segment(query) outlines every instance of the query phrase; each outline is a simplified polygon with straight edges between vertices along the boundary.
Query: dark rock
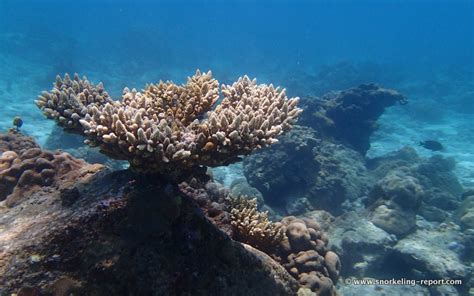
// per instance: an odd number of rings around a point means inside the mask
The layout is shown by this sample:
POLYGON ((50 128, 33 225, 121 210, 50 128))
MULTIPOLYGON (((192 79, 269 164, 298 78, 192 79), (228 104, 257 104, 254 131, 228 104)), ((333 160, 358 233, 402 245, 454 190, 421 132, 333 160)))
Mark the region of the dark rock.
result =
POLYGON ((22 207, 0 208, 0 227, 6 240, 0 240, 0 248, 3 252, 0 262, 0 269, 5 271, 0 280, 3 294, 17 293, 24 286, 35 287, 42 295, 55 291, 74 291, 75 295, 274 295, 293 295, 299 287, 289 274, 270 258, 255 251, 249 251, 220 231, 204 216, 193 200, 182 195, 174 186, 154 177, 154 182, 126 171, 113 173, 101 172, 76 180, 81 186, 76 188, 80 194, 71 206, 63 207, 60 191, 39 189, 33 193, 22 207), (36 263, 32 264, 29 258, 35 258, 36 263))
POLYGON ((454 224, 446 224, 442 223, 437 229, 427 230, 418 230, 414 233, 399 241, 394 247, 394 256, 406 264, 412 269, 416 269, 422 272, 421 276, 424 278, 443 279, 466 279, 468 272, 468 267, 464 265, 458 254, 447 246, 446 242, 457 242, 462 241, 458 226, 454 224))
POLYGON ((327 231, 328 236, 331 237, 328 248, 335 251, 339 256, 342 263, 341 275, 346 276, 350 274, 356 274, 363 276, 377 275, 382 266, 386 256, 390 253, 391 248, 396 242, 395 237, 377 227, 361 214, 351 212, 336 218, 327 231))
POLYGON ((280 142, 269 149, 258 152, 244 160, 244 173, 250 184, 258 189, 262 193, 266 203, 296 212, 298 212, 302 205, 291 205, 291 203, 300 202, 305 198, 312 204, 308 208, 323 209, 339 215, 343 210, 339 205, 347 199, 354 200, 367 193, 370 181, 367 177, 362 157, 356 152, 343 146, 317 140, 317 133, 311 128, 295 126, 293 130, 281 137, 280 142))
POLYGON ((312 98, 303 100, 303 109, 306 111, 301 115, 300 124, 309 126, 321 133, 323 139, 333 140, 348 146, 354 149, 364 155, 370 147, 370 136, 377 129, 376 121, 382 114, 386 108, 398 103, 405 104, 406 98, 394 90, 385 89, 375 84, 364 84, 357 87, 342 91, 336 92, 331 92, 319 98, 312 98))

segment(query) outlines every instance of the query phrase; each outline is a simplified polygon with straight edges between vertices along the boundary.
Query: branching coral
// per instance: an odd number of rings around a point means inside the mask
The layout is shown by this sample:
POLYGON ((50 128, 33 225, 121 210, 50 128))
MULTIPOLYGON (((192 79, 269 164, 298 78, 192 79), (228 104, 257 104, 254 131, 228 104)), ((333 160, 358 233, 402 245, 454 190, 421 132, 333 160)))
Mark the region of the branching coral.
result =
POLYGON ((261 250, 269 252, 274 252, 276 248, 284 238, 284 233, 281 228, 281 225, 271 222, 268 218, 267 212, 261 212, 257 210, 257 203, 256 199, 250 199, 243 197, 239 197, 237 198, 228 198, 227 200, 230 205, 230 213, 231 223, 233 230, 233 234, 236 240, 247 243, 261 250))
POLYGON ((48 118, 56 119, 60 125, 89 137, 87 143, 94 146, 99 146, 104 153, 114 158, 128 160, 133 168, 139 171, 164 173, 175 170, 187 170, 201 165, 212 166, 226 164, 236 161, 239 156, 248 154, 255 149, 275 143, 278 135, 291 128, 301 111, 297 106, 298 98, 288 99, 284 89, 276 88, 271 85, 258 85, 255 79, 251 81, 246 75, 231 85, 222 85, 220 93, 218 82, 212 76, 211 72, 202 73, 198 70, 195 75, 189 78, 186 84, 179 86, 170 81, 147 85, 143 93, 125 88, 121 101, 113 101, 101 85, 95 86, 85 79, 79 79, 77 73, 72 80, 67 74, 63 80, 58 76, 52 92, 43 92, 36 102, 38 106, 48 118), (222 101, 217 107, 213 108, 222 93, 222 101))

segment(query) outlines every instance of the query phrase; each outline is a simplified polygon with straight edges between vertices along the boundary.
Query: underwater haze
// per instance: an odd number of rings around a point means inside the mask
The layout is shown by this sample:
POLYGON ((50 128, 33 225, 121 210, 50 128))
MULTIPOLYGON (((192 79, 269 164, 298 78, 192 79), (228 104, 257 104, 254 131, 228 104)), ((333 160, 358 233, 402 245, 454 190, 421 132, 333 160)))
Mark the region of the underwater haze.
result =
MULTIPOLYGON (((114 169, 128 168, 127 162, 112 160, 84 144, 82 137, 65 132, 51 120, 47 120, 34 102, 42 92, 51 90, 57 75, 77 73, 95 84, 102 82, 113 99, 119 99, 125 87, 142 90, 146 84, 169 80, 181 85, 198 70, 209 71, 222 84, 231 84, 245 74, 261 83, 284 87, 289 98, 298 96, 303 110, 295 129, 279 138, 278 144, 258 151, 237 163, 213 168, 213 178, 232 191, 256 196, 259 209, 269 211, 270 218, 276 221, 286 216, 316 217, 329 237, 327 249, 339 254, 341 269, 329 276, 337 290, 343 295, 474 295, 474 184, 474 0, 316 0, 312 1, 268 0, 180 0, 174 1, 106 0, 86 1, 52 0, 0 0, 0 133, 12 128, 34 139, 45 150, 61 149, 90 163, 102 163, 114 169), (456 279, 463 283, 435 284, 349 285, 348 278, 399 279, 456 279), (348 230, 356 232, 355 238, 343 237, 348 230), (23 124, 13 123, 14 117, 20 117, 23 124)), ((295 276, 294 267, 288 271, 302 285, 325 296, 319 286, 301 280, 301 272, 295 276)), ((2 226, 0 218, 0 248, 2 226)))
POLYGON ((290 95, 321 95, 332 90, 341 90, 361 83, 374 82, 398 89, 413 102, 412 108, 394 114, 396 131, 390 131, 390 137, 376 137, 371 154, 376 155, 431 138, 454 144, 448 151, 462 155, 460 161, 472 169, 473 158, 464 155, 472 150, 472 128, 464 123, 474 111, 472 92, 474 76, 474 1, 388 1, 94 1, 5 1, 0 2, 0 99, 4 104, 0 125, 4 129, 11 125, 10 118, 19 115, 25 120, 23 130, 32 134, 43 144, 52 124, 44 121, 32 103, 41 90, 48 89, 57 74, 77 72, 95 82, 102 81, 112 95, 119 95, 125 86, 140 88, 146 83, 169 79, 180 83, 197 69, 212 70, 222 83, 227 83, 244 74, 285 87, 290 95))

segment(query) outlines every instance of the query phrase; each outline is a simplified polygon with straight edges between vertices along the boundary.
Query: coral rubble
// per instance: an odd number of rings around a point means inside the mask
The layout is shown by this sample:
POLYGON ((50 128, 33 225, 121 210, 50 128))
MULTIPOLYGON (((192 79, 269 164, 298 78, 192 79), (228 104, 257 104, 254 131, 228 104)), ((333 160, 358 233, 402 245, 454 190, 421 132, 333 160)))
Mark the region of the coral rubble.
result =
POLYGON ((134 90, 124 89, 121 101, 113 101, 101 84, 94 86, 86 78, 80 79, 77 74, 72 79, 67 75, 62 79, 58 76, 53 89, 49 92, 43 92, 36 102, 46 116, 53 119, 66 128, 85 135, 89 144, 95 146, 100 146, 102 152, 116 159, 128 160, 132 168, 138 171, 148 171, 162 173, 168 173, 178 170, 191 170, 201 165, 213 166, 231 163, 254 150, 275 143, 277 138, 282 132, 287 131, 296 120, 301 111, 297 106, 298 98, 288 99, 284 89, 276 88, 271 85, 258 85, 255 79, 251 81, 246 75, 231 85, 222 85, 220 92, 218 82, 212 77, 211 72, 202 73, 198 70, 194 76, 190 77, 185 85, 177 85, 171 82, 161 82, 149 85, 141 92, 134 90), (214 107, 222 94, 222 101, 214 107))

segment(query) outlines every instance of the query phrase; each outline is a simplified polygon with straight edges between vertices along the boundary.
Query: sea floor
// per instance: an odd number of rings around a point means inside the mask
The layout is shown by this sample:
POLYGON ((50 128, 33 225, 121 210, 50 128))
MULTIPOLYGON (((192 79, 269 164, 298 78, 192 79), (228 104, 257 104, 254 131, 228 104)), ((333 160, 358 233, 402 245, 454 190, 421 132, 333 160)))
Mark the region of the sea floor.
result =
MULTIPOLYGON (((453 157, 457 163, 456 172, 462 185, 466 187, 474 187, 474 129, 472 125, 473 110, 460 110, 459 106, 453 106, 452 110, 446 97, 458 95, 457 93, 445 94, 442 104, 420 90, 428 81, 423 81, 423 77, 419 77, 419 87, 413 87, 418 81, 410 81, 410 87, 404 84, 388 86, 399 91, 408 97, 410 103, 406 105, 390 107, 378 121, 379 128, 372 137, 371 148, 368 152, 367 157, 376 157, 399 149, 408 145, 416 149, 420 156, 427 157, 438 153, 448 157, 453 157), (445 147, 445 151, 433 152, 418 145, 420 141, 433 139, 441 142, 445 147)), ((50 90, 55 77, 54 68, 50 65, 35 62, 0 52, 0 101, 2 105, 0 116, 0 131, 12 127, 12 119, 16 116, 23 118, 24 124, 21 130, 25 133, 34 137, 40 145, 44 146, 53 130, 54 122, 45 119, 35 105, 34 101, 42 90, 50 90)), ((161 78, 183 82, 185 78, 192 73, 187 69, 178 69, 140 73, 130 76, 120 69, 112 70, 113 65, 102 62, 105 66, 99 68, 110 70, 106 71, 95 69, 79 69, 94 82, 104 81, 106 89, 116 98, 121 93, 121 89, 125 86, 140 88, 147 82, 156 81, 161 78)), ((231 184, 232 180, 242 177, 241 166, 239 164, 225 168, 214 169, 216 176, 224 176, 221 181, 227 185, 231 184)), ((474 100, 474 96, 471 91, 470 96, 469 100, 474 100)), ((49 149, 56 148, 62 148, 58 142, 58 147, 48 147, 49 149)), ((272 76, 262 74, 262 78, 272 76)), ((464 89, 469 89, 470 85, 466 85, 464 89)), ((459 90, 459 80, 456 85, 459 90)))

